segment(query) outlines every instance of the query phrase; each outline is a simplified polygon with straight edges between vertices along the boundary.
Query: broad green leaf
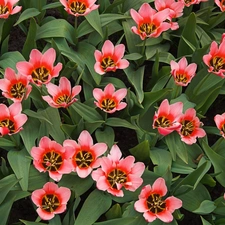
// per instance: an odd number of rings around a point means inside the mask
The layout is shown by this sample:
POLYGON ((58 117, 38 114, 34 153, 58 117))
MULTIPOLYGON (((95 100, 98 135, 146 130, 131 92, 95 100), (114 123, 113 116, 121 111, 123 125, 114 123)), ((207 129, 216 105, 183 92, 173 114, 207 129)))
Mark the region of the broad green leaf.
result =
POLYGON ((121 207, 118 203, 114 205, 113 205, 108 211, 105 215, 107 219, 108 220, 122 217, 122 211, 121 207))
POLYGON ((37 222, 33 222, 24 220, 20 220, 23 224, 28 225, 46 225, 46 223, 37 222))
POLYGON ((23 191, 27 191, 28 189, 28 183, 29 171, 31 160, 28 158, 30 157, 25 149, 24 149, 20 151, 9 151, 8 155, 8 159, 9 163, 15 174, 23 191))
POLYGON ((2 148, 7 147, 15 147, 16 145, 14 142, 8 139, 1 137, 0 140, 0 145, 2 148))
POLYGON ((57 8, 63 5, 59 2, 55 2, 53 3, 47 4, 42 7, 42 10, 45 10, 50 9, 57 8))
POLYGON ((96 138, 98 143, 101 142, 106 143, 110 149, 114 143, 115 139, 115 136, 113 128, 109 127, 110 126, 106 126, 102 128, 98 128, 95 133, 96 138))
POLYGON ((62 37, 66 38, 71 44, 74 44, 75 36, 75 34, 73 26, 63 19, 54 19, 44 24, 40 27, 37 30, 36 40, 47 38, 62 37))
POLYGON ((218 198, 214 201, 214 202, 216 206, 216 209, 212 212, 218 215, 220 215, 225 216, 225 210, 224 197, 222 196, 218 198))
POLYGON ((225 172, 225 166, 224 168, 225 162, 225 157, 220 156, 217 152, 213 151, 213 149, 208 146, 203 140, 202 142, 202 146, 206 154, 212 163, 214 168, 214 172, 217 174, 216 178, 221 185, 225 186, 225 178, 224 180, 225 172))
POLYGON ((136 218, 134 217, 123 217, 125 218, 120 218, 109 220, 107 221, 94 223, 93 225, 133 225, 134 222, 136 222, 136 218))
POLYGON ((84 17, 86 18, 86 19, 89 23, 101 36, 103 39, 103 34, 102 27, 99 14, 98 10, 95 10, 93 11, 84 17))
POLYGON ((19 180, 16 178, 14 174, 12 174, 0 180, 0 206, 1 204, 4 200, 6 196, 9 192, 19 180))
POLYGON ((136 70, 132 69, 134 68, 129 67, 126 69, 124 71, 129 81, 133 86, 135 90, 139 103, 143 103, 142 102, 144 98, 143 84, 144 74, 145 67, 143 66, 141 67, 140 67, 136 70))
POLYGON ((193 211, 193 213, 201 214, 202 215, 206 215, 211 213, 216 207, 214 202, 209 200, 206 200, 202 202, 198 208, 193 211))
POLYGON ((182 94, 178 97, 174 99, 172 99, 170 103, 172 104, 173 103, 178 102, 182 102, 183 104, 183 111, 184 113, 187 109, 192 108, 193 108, 197 105, 194 103, 189 101, 186 95, 184 93, 182 94))
POLYGON ((201 216, 200 216, 202 223, 202 225, 213 225, 211 223, 206 220, 201 216))
POLYGON ((134 156, 137 161, 139 161, 147 163, 150 161, 150 156, 149 158, 150 152, 150 148, 148 140, 145 140, 134 147, 130 149, 129 148, 130 153, 134 156))
POLYGON ((177 55, 179 56, 177 57, 182 57, 182 56, 191 54, 193 53, 193 49, 191 49, 189 44, 183 40, 189 41, 187 42, 189 43, 196 48, 198 48, 198 44, 196 38, 195 32, 196 26, 196 17, 194 13, 191 13, 189 16, 184 28, 182 32, 181 37, 179 42, 177 55))
POLYGON ((142 58, 143 56, 141 54, 137 53, 130 53, 132 54, 128 54, 123 57, 124 58, 130 60, 137 60, 142 58))
POLYGON ((111 197, 103 192, 96 189, 92 192, 90 194, 86 200, 85 201, 75 221, 75 224, 73 225, 93 225, 93 223, 97 221, 98 218, 110 208, 112 202, 111 197))
POLYGON ((19 18, 15 24, 13 25, 15 26, 27 19, 32 18, 40 14, 41 13, 38 9, 34 8, 27 8, 29 9, 25 9, 21 14, 19 18))
POLYGON ((8 167, 7 166, 6 161, 2 156, 1 158, 1 164, 0 169, 1 173, 3 176, 4 177, 8 176, 9 175, 11 171, 10 172, 8 167))
POLYGON ((39 119, 41 122, 42 120, 50 124, 50 125, 54 125, 49 121, 51 120, 48 120, 45 116, 40 113, 40 111, 36 112, 37 111, 33 111, 29 109, 25 109, 27 110, 24 110, 24 113, 30 117, 33 118, 39 119))
POLYGON ((154 1, 155 0, 134 0, 130 1, 125 1, 123 7, 124 12, 125 12, 129 10, 132 8, 138 10, 143 3, 150 3, 154 1))
POLYGON ((74 104, 72 104, 71 108, 81 116, 85 120, 89 122, 103 121, 103 119, 101 115, 96 111, 94 107, 91 107, 87 105, 84 103, 77 102, 74 104))
POLYGON ((55 215, 53 219, 50 220, 48 225, 62 225, 61 220, 59 216, 60 215, 55 215))
POLYGON ((114 127, 123 127, 136 130, 138 128, 132 124, 131 123, 124 119, 113 117, 110 118, 108 118, 105 123, 106 125, 114 127))

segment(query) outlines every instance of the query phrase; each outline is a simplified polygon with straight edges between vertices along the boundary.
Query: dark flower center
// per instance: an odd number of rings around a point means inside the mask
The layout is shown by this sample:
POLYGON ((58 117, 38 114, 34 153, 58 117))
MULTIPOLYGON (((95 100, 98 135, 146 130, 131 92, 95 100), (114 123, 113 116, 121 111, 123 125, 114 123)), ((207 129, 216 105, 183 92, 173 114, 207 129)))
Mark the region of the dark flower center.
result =
POLYGON ((65 94, 64 94, 60 96, 56 99, 55 103, 56 102, 58 104, 67 103, 67 104, 71 101, 71 97, 65 94))
POLYGON ((165 201, 162 200, 160 195, 158 194, 151 194, 147 199, 146 201, 148 209, 153 213, 156 214, 161 212, 165 210, 166 209, 166 205, 165 201))
POLYGON ((0 14, 2 15, 3 14, 7 14, 5 13, 9 12, 9 10, 8 6, 2 5, 0 5, 0 14))
POLYGON ((119 169, 115 169, 113 170, 108 174, 107 179, 109 183, 112 188, 117 189, 117 187, 116 183, 122 184, 126 182, 127 182, 127 174, 123 171, 119 169))
POLYGON ((107 111, 111 111, 112 110, 116 107, 116 102, 112 99, 110 99, 106 98, 108 99, 103 99, 101 103, 101 108, 107 111))
POLYGON ((15 126, 14 122, 9 119, 3 119, 5 120, 1 120, 0 123, 0 127, 6 127, 10 130, 9 131, 10 134, 15 133, 15 126))
POLYGON ((170 120, 163 116, 161 117, 159 117, 159 118, 155 120, 154 126, 157 127, 167 127, 171 126, 171 124, 170 120))
POLYGON ((105 70, 109 67, 115 67, 115 65, 114 60, 110 57, 107 57, 103 58, 103 59, 101 63, 101 66, 103 70, 105 70))
POLYGON ((55 211, 60 205, 60 202, 57 196, 53 194, 47 194, 43 196, 42 201, 41 207, 44 211, 49 212, 50 212, 50 213, 55 211))
POLYGON ((91 152, 83 150, 82 150, 78 152, 74 158, 74 159, 76 163, 79 168, 85 168, 89 167, 94 160, 94 158, 91 152))
POLYGON ((10 93, 12 97, 19 99, 23 98, 24 95, 26 91, 26 89, 24 85, 25 84, 23 84, 20 82, 17 83, 11 86, 10 93))
POLYGON ((178 83, 179 82, 186 84, 188 80, 186 74, 176 74, 175 79, 178 83))
POLYGON ((153 24, 151 23, 152 24, 148 23, 144 23, 140 25, 139 28, 140 33, 146 33, 146 35, 149 35, 155 31, 157 27, 153 24))
POLYGON ((224 135, 225 133, 225 124, 223 124, 221 128, 221 130, 223 133, 224 135))
POLYGON ((215 72, 217 72, 222 69, 223 70, 225 70, 225 62, 224 58, 223 58, 217 56, 213 58, 212 58, 210 62, 211 66, 215 69, 212 70, 215 72))
POLYGON ((181 131, 182 135, 187 136, 191 135, 194 130, 195 126, 194 128, 194 124, 193 121, 185 120, 180 124, 182 124, 181 131))
POLYGON ((32 71, 31 75, 34 82, 38 84, 38 81, 41 81, 43 83, 47 81, 49 76, 49 70, 47 69, 43 66, 41 67, 39 67, 32 71))
POLYGON ((75 1, 71 3, 69 7, 70 7, 71 11, 75 14, 77 13, 80 14, 84 14, 87 8, 87 7, 83 2, 75 1))
POLYGON ((42 162, 43 167, 48 171, 55 171, 59 170, 59 169, 61 166, 63 162, 63 160, 62 156, 58 153, 57 153, 53 150, 49 152, 47 152, 47 153, 43 155, 42 162))

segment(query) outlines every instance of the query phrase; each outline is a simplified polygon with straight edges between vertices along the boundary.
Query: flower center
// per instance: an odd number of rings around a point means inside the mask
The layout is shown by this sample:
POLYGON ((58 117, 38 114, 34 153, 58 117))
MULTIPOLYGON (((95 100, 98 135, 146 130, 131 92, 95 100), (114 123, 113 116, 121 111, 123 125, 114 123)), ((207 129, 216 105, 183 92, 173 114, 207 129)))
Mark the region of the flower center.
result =
POLYGON ((85 168, 89 167, 94 160, 94 158, 91 152, 83 150, 82 150, 78 152, 74 158, 74 159, 76 163, 79 168, 85 168))
POLYGON ((146 201, 148 209, 153 213, 156 214, 161 212, 165 210, 166 209, 166 205, 165 201, 162 200, 160 195, 158 194, 151 194, 147 199, 146 201))
POLYGON ((101 63, 101 66, 103 70, 105 70, 109 67, 115 67, 115 65, 114 60, 110 57, 107 57, 103 58, 103 59, 101 63))
POLYGON ((139 28, 140 33, 146 33, 146 35, 149 35, 155 31, 157 27, 153 24, 148 23, 144 23, 140 25, 139 28))
POLYGON ((163 116, 161 117, 159 117, 159 118, 155 120, 154 126, 157 127, 167 127, 171 126, 171 124, 170 120, 163 116))
POLYGON ((182 82, 182 83, 186 84, 188 79, 187 78, 186 74, 176 74, 175 79, 177 82, 182 82))
POLYGON ((20 82, 17 83, 11 86, 10 92, 11 96, 15 98, 20 99, 23 97, 26 91, 25 86, 20 82))
POLYGON ((116 106, 116 102, 112 99, 106 98, 107 99, 103 99, 101 103, 101 108, 107 111, 109 111, 113 110, 116 106))
POLYGON ((55 211, 60 205, 60 202, 57 196, 53 194, 48 194, 44 195, 42 199, 42 203, 41 207, 44 211, 49 212, 50 212, 50 213, 55 211))
POLYGON ((71 97, 65 94, 64 94, 60 96, 56 99, 55 103, 56 102, 58 104, 67 103, 67 104, 71 101, 71 97))
POLYGON ((126 182, 127 180, 127 176, 125 172, 119 169, 115 169, 113 170, 108 174, 107 179, 112 188, 117 189, 117 187, 116 183, 122 184, 126 182))
POLYGON ((59 169, 61 166, 63 162, 62 156, 58 153, 56 153, 56 152, 52 150, 53 151, 47 152, 47 153, 43 155, 42 164, 44 168, 48 171, 55 171, 59 170, 59 169))
POLYGON ((43 66, 39 67, 32 71, 31 75, 33 79, 34 82, 37 83, 39 82, 37 81, 41 81, 43 83, 47 81, 49 76, 49 70, 47 69, 43 66))
POLYGON ((71 3, 69 7, 70 7, 71 11, 75 14, 77 13, 80 14, 84 14, 87 8, 86 4, 82 2, 76 1, 75 1, 71 3))
POLYGON ((182 124, 181 131, 182 135, 187 136, 191 135, 194 130, 195 126, 194 128, 194 124, 193 121, 185 120, 181 122, 183 123, 182 124))
POLYGON ((221 131, 224 135, 225 133, 225 124, 223 124, 221 128, 221 131))
POLYGON ((215 57, 212 59, 211 59, 210 63, 213 68, 214 68, 213 71, 216 72, 217 72, 222 69, 225 70, 225 62, 224 58, 222 58, 217 56, 215 57))
POLYGON ((9 129, 9 133, 11 134, 15 132, 15 126, 14 122, 9 119, 3 119, 5 120, 1 120, 0 123, 0 127, 7 127, 9 129))
POLYGON ((5 13, 9 12, 9 10, 8 6, 2 5, 0 5, 0 14, 2 15, 3 14, 7 14, 5 13))

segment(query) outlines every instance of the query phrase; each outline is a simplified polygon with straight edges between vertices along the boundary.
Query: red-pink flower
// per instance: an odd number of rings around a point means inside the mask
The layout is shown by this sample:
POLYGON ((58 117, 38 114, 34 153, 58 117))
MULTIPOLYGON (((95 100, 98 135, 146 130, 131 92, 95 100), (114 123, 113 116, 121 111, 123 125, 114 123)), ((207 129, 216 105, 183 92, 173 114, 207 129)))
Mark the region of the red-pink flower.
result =
POLYGON ((64 146, 64 147, 55 141, 52 140, 46 136, 45 136, 43 137, 42 137, 39 143, 39 147, 32 147, 31 151, 30 153, 33 158, 33 164, 36 169, 40 172, 48 172, 50 177, 55 181, 59 181, 62 177, 63 174, 67 174, 71 172, 72 170, 71 160, 73 153, 72 149, 68 146, 64 146))
POLYGON ((36 211, 42 220, 50 220, 57 214, 63 213, 66 209, 66 206, 69 199, 70 199, 71 193, 70 189, 65 187, 58 187, 58 185, 52 182, 47 182, 43 187, 42 189, 38 189, 32 192, 31 197, 32 200, 34 204, 38 207, 36 211))
POLYGON ((6 105, 2 104, 0 104, 0 136, 7 135, 7 134, 10 135, 17 133, 24 128, 22 128, 22 127, 27 120, 27 116, 26 115, 21 113, 22 109, 22 107, 21 103, 17 102, 16 102, 7 107, 6 105))
POLYGON ((219 7, 222 12, 224 12, 225 10, 225 0, 215 0, 216 5, 219 7))
POLYGON ((170 11, 169 17, 167 18, 170 22, 172 31, 173 30, 175 30, 179 28, 179 26, 177 22, 172 22, 172 19, 180 17, 183 15, 184 4, 182 2, 178 2, 174 0, 156 0, 154 4, 157 11, 161 11, 165 9, 169 9, 170 11))
POLYGON ((107 149, 107 145, 104 143, 99 143, 93 144, 93 140, 91 136, 88 131, 85 130, 80 133, 78 140, 78 144, 76 141, 72 140, 65 140, 63 144, 63 146, 72 148, 71 149, 72 155, 72 161, 73 171, 77 172, 78 176, 82 178, 83 178, 87 177, 92 171, 94 167, 95 168, 99 167, 99 159, 98 157, 105 153, 107 149))
POLYGON ((218 48, 218 44, 214 40, 211 44, 209 53, 203 56, 203 60, 205 64, 209 67, 207 72, 211 72, 223 78, 225 77, 224 72, 225 74, 225 41, 222 37, 221 43, 218 48))
POLYGON ((51 83, 46 84, 46 85, 48 92, 52 97, 48 96, 43 96, 42 98, 52 107, 56 108, 60 108, 61 107, 66 108, 78 100, 78 99, 74 97, 79 94, 81 90, 81 86, 79 85, 77 85, 72 88, 71 89, 71 84, 69 80, 65 77, 61 77, 59 81, 59 86, 56 85, 51 83))
POLYGON ((157 218, 166 223, 172 222, 173 218, 173 217, 172 213, 177 209, 178 209, 183 206, 182 205, 182 201, 179 199, 173 196, 167 197, 169 198, 164 199, 163 196, 165 196, 167 192, 167 189, 164 178, 159 178, 153 183, 152 187, 151 185, 147 185, 142 189, 140 194, 139 196, 139 200, 135 202, 134 207, 136 211, 143 213, 143 215, 147 222, 151 223, 152 222, 157 218))
POLYGON ((94 54, 96 62, 94 66, 95 72, 101 75, 105 74, 107 72, 111 71, 115 72, 118 69, 124 69, 128 67, 129 66, 129 62, 125 59, 122 59, 123 55, 124 57, 125 48, 124 44, 119 44, 115 46, 113 44, 110 40, 106 40, 103 45, 102 48, 102 52, 98 50, 95 50, 94 54))
POLYGON ((61 4, 65 7, 64 9, 70 14, 77 17, 80 16, 84 16, 88 14, 92 11, 97 9, 100 6, 95 4, 96 0, 60 0, 61 4))
POLYGON ((18 13, 20 10, 21 12, 22 7, 20 6, 15 6, 14 8, 14 5, 18 2, 20 1, 18 0, 0 0, 0 19, 6 19, 11 15, 18 13))
POLYGON ((117 197, 123 197, 124 194, 122 188, 123 186, 127 190, 131 191, 135 191, 141 185, 143 181, 141 177, 145 169, 144 163, 140 162, 134 163, 136 159, 132 156, 127 156, 126 158, 122 158, 122 153, 117 145, 113 145, 111 150, 107 157, 101 157, 100 162, 101 167, 96 170, 92 172, 92 177, 97 183, 97 188, 100 190, 106 191, 117 197))
POLYGON ((165 136, 176 130, 178 131, 181 127, 181 124, 177 121, 179 121, 179 118, 182 114, 183 107, 183 103, 181 102, 177 102, 173 104, 169 105, 169 103, 167 99, 166 99, 164 100, 163 100, 153 118, 153 129, 157 128, 159 133, 165 136))
POLYGON ((116 111, 118 111, 123 109, 126 107, 127 103, 123 102, 121 102, 126 95, 127 94, 127 90, 126 88, 122 88, 116 91, 115 92, 115 88, 113 84, 109 83, 104 89, 104 91, 98 88, 95 88, 93 91, 93 95, 94 97, 97 101, 94 102, 96 106, 107 113, 113 113, 116 111))
POLYGON ((6 68, 5 72, 4 77, 3 79, 0 79, 0 89, 3 91, 2 94, 5 97, 12 100, 14 102, 20 102, 23 100, 27 99, 27 98, 30 93, 32 89, 32 87, 33 86, 29 85, 29 78, 26 76, 20 74, 16 74, 14 70, 10 68, 6 68))
POLYGON ((225 113, 221 114, 223 115, 217 114, 214 118, 214 120, 218 129, 220 130, 220 134, 223 135, 221 136, 225 138, 225 113))
POLYGON ((148 3, 143 3, 138 12, 133 9, 130 10, 130 12, 131 16, 137 25, 137 27, 135 26, 134 25, 131 29, 135 34, 139 35, 142 40, 143 40, 147 37, 156 37, 160 36, 162 32, 167 30, 171 28, 171 27, 170 23, 164 21, 169 18, 170 13, 170 9, 165 9, 159 12, 158 12, 152 8, 151 7, 148 3))
POLYGON ((198 3, 209 1, 207 0, 177 0, 183 3, 186 7, 188 7, 194 4, 200 4, 198 3))
POLYGON ((38 49, 33 49, 30 54, 30 57, 29 62, 24 61, 16 63, 16 67, 19 72, 20 73, 27 76, 31 76, 31 81, 40 87, 42 84, 46 84, 50 82, 50 81, 53 77, 57 77, 62 68, 62 63, 59 63, 55 66, 53 65, 55 61, 56 57, 56 52, 53 48, 49 48, 43 55, 38 49))
POLYGON ((171 74, 173 77, 176 84, 182 86, 186 86, 190 83, 192 79, 196 74, 197 65, 196 63, 192 63, 188 65, 188 63, 185 57, 183 57, 178 63, 172 60, 170 63, 171 69, 171 74))
POLYGON ((196 139, 197 137, 200 138, 204 137, 206 134, 206 132, 201 128, 199 127, 203 125, 200 121, 198 117, 196 117, 196 113, 195 109, 191 108, 188 108, 185 113, 180 117, 179 121, 181 125, 182 125, 180 130, 178 132, 181 138, 181 140, 187 144, 192 145, 190 144, 196 143, 196 139))

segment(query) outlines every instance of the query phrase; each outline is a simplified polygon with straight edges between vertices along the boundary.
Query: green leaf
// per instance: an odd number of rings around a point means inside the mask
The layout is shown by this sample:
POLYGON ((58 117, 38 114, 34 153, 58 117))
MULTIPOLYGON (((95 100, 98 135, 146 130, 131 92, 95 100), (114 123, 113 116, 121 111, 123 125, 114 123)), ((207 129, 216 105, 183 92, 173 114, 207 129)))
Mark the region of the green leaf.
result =
POLYGON ((124 119, 113 117, 110 118, 108 118, 105 123, 106 125, 114 127, 123 127, 135 130, 138 128, 126 120, 124 119))
POLYGON ((44 10, 56 8, 60 7, 63 5, 59 2, 55 2, 53 3, 47 4, 42 7, 42 12, 44 10))
POLYGON ((46 225, 46 223, 36 222, 32 222, 24 220, 20 220, 23 224, 28 225, 46 225))
POLYGON ((30 157, 25 149, 24 149, 20 151, 9 151, 8 156, 8 160, 10 165, 14 172, 16 176, 19 181, 21 187, 23 191, 27 191, 28 189, 28 183, 29 171, 31 160, 28 158, 30 157))
POLYGON ((103 39, 103 34, 102 27, 99 14, 98 10, 95 10, 93 11, 87 15, 85 17, 89 23, 101 36, 103 39))
POLYGON ((16 145, 14 142, 5 138, 1 137, 0 140, 0 145, 2 148, 5 147, 15 147, 16 145))
POLYGON ((202 225, 213 225, 210 223, 201 216, 200 216, 202 223, 202 225))
POLYGON ((23 21, 36 16, 40 14, 41 13, 38 9, 34 8, 27 8, 29 9, 25 9, 21 14, 19 18, 15 24, 13 25, 15 26, 22 22, 23 21))
POLYGON ((81 116, 85 120, 89 122, 91 122, 102 121, 103 123, 103 119, 102 116, 93 108, 95 107, 91 107, 83 103, 77 102, 74 104, 72 104, 71 108, 81 116))
POLYGON ((101 142, 106 143, 110 149, 114 143, 115 137, 114 131, 113 128, 109 127, 110 126, 106 126, 103 128, 99 128, 95 131, 95 135, 98 143, 101 142))
POLYGON ((108 211, 105 215, 107 219, 108 220, 122 217, 122 211, 121 207, 118 203, 114 205, 113 205, 108 211))
POLYGON ((124 217, 126 218, 121 218, 109 220, 107 221, 94 223, 93 225, 133 225, 134 222, 137 222, 135 217, 124 217))
POLYGON ((143 56, 141 54, 137 53, 130 53, 132 54, 128 54, 123 57, 124 58, 130 60, 137 60, 142 58, 143 56))
POLYGON ((209 200, 204 200, 206 201, 201 202, 200 206, 195 210, 192 212, 195 213, 203 215, 206 215, 211 213, 216 207, 214 202, 209 200))
POLYGON ((178 54, 177 52, 178 57, 182 57, 182 56, 191 54, 193 53, 193 49, 192 46, 195 46, 193 47, 198 48, 198 44, 196 38, 195 32, 196 26, 196 17, 194 13, 191 13, 189 16, 184 28, 179 42, 178 49, 178 54), (190 46, 191 43, 191 48, 190 46), (188 41, 188 45, 187 43, 188 41))
POLYGON ((40 27, 37 30, 36 40, 47 38, 62 37, 66 38, 71 44, 74 44, 75 36, 74 28, 73 27, 70 23, 63 19, 54 19, 44 24, 40 27))
POLYGON ((172 99, 170 103, 172 104, 173 103, 178 102, 182 102, 183 104, 183 111, 184 113, 187 109, 192 108, 193 108, 197 105, 194 103, 189 101, 186 95, 187 94, 182 93, 180 96, 174 99, 172 99))
POLYGON ((110 208, 112 201, 110 196, 105 194, 104 192, 98 190, 94 190, 88 197, 85 201, 75 221, 75 225, 91 225, 104 213, 110 208))

